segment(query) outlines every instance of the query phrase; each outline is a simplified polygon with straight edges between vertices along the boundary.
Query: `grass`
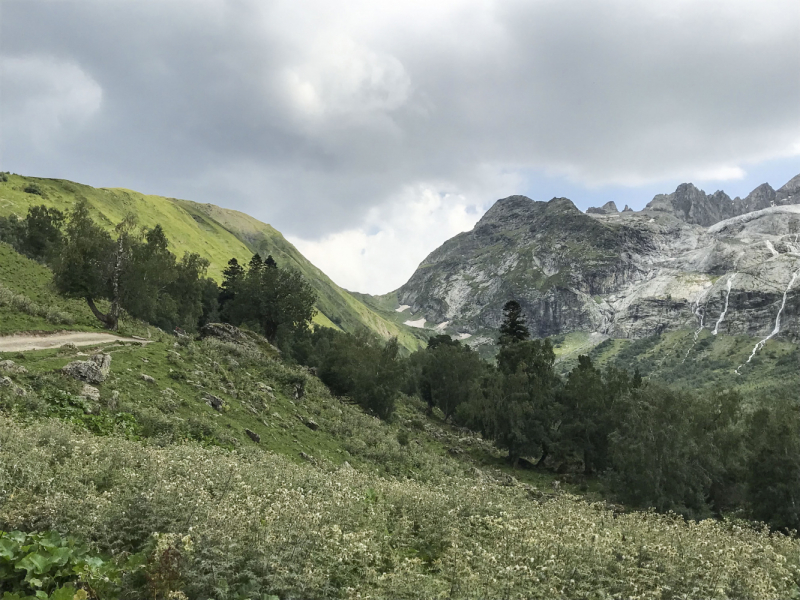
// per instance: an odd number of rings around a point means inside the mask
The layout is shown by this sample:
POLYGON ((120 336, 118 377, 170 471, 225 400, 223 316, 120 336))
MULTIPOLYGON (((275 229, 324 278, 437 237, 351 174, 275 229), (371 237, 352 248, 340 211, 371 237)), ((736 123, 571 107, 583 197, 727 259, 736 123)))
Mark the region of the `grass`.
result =
MULTIPOLYGON (((580 354, 588 354, 598 367, 614 366, 632 371, 638 368, 643 377, 663 382, 675 387, 690 389, 738 389, 744 393, 764 395, 777 390, 800 389, 800 349, 787 338, 778 336, 768 341, 764 348, 736 374, 735 369, 746 362, 758 338, 730 335, 721 333, 714 337, 706 328, 700 332, 695 343, 694 331, 686 329, 667 332, 661 335, 636 340, 609 339, 592 348, 581 349, 580 354)), ((578 352, 564 353, 556 368, 564 375, 576 365, 578 352)))
POLYGON ((212 340, 177 343, 166 337, 150 344, 112 344, 86 350, 112 354, 111 375, 99 388, 99 402, 76 399, 81 385, 57 373, 66 362, 79 358, 75 350, 46 350, 10 357, 29 372, 11 375, 15 385, 0 388, 0 526, 25 530, 53 530, 80 536, 96 550, 124 562, 135 555, 148 577, 130 571, 122 587, 127 591, 161 598, 149 588, 161 561, 156 540, 172 540, 181 558, 168 578, 171 592, 183 591, 188 598, 324 598, 762 598, 791 597, 798 592, 800 548, 796 539, 731 521, 688 522, 675 516, 643 512, 619 513, 614 507, 550 488, 553 477, 529 471, 511 472, 502 455, 478 436, 446 426, 435 416, 427 418, 419 401, 404 397, 392 423, 381 422, 331 394, 309 371, 287 365, 263 341, 234 345, 212 340), (206 392, 224 399, 225 408, 218 413, 203 401, 206 392), (260 444, 250 439, 244 428, 258 433, 260 444), (320 426, 315 432, 305 424, 311 419, 320 426), (305 393, 294 397, 299 383, 305 393))
POLYGON ((62 297, 53 290, 51 284, 52 274, 48 268, 15 252, 9 245, 0 242, 0 334, 7 334, 22 331, 53 331, 65 329, 97 329, 97 320, 91 313, 85 301, 68 299, 62 297), (69 322, 61 322, 50 320, 45 316, 48 311, 61 313, 69 317, 69 322), (34 309, 32 305, 40 307, 44 312, 34 309))
POLYGON ((121 188, 96 188, 67 181, 10 175, 7 182, 0 182, 0 215, 16 214, 23 218, 31 205, 43 204, 68 212, 78 199, 85 199, 89 204, 92 216, 109 231, 128 214, 133 213, 141 226, 150 227, 161 224, 170 242, 173 253, 180 257, 185 252, 194 252, 210 261, 209 275, 219 282, 228 260, 235 257, 240 263, 246 264, 254 253, 272 254, 281 267, 290 266, 299 270, 314 287, 319 296, 317 307, 320 313, 314 321, 320 325, 339 328, 351 332, 365 327, 384 338, 396 336, 401 346, 410 352, 425 343, 413 330, 377 313, 353 295, 338 286, 310 262, 274 228, 240 212, 212 205, 145 194, 121 188), (24 192, 32 183, 41 191, 41 195, 24 192))
MULTIPOLYGON (((231 449, 249 447, 285 455, 300 463, 300 452, 337 465, 347 460, 355 467, 390 475, 424 478, 434 463, 450 464, 452 469, 465 473, 474 466, 485 467, 505 477, 513 473, 519 480, 548 487, 554 476, 510 469, 504 454, 476 435, 448 426, 439 416, 425 417, 423 405, 415 398, 401 397, 393 422, 387 424, 366 415, 357 407, 330 395, 326 387, 304 369, 284 365, 269 346, 262 343, 245 347, 208 340, 175 346, 174 338, 166 337, 146 345, 118 343, 73 349, 56 349, 18 353, 0 353, 0 360, 11 359, 24 366, 29 373, 13 377, 16 385, 30 392, 23 399, 16 399, 5 409, 26 419, 58 415, 52 403, 58 389, 77 397, 82 385, 58 373, 69 362, 100 350, 112 356, 111 377, 99 385, 100 401, 91 405, 87 414, 97 416, 123 414, 134 416, 136 439, 161 439, 172 443, 193 441, 231 449), (217 412, 205 401, 207 393, 223 399, 224 410, 217 412), (246 428, 258 434, 262 441, 256 445, 245 432, 246 428), (406 447, 397 442, 401 431, 409 437, 406 447), (297 384, 305 390, 300 398, 294 397, 297 384), (320 426, 316 431, 305 425, 310 419, 320 426), (152 383, 144 382, 142 374, 154 378, 152 383)), ((91 430, 93 424, 68 411, 67 418, 91 430)))

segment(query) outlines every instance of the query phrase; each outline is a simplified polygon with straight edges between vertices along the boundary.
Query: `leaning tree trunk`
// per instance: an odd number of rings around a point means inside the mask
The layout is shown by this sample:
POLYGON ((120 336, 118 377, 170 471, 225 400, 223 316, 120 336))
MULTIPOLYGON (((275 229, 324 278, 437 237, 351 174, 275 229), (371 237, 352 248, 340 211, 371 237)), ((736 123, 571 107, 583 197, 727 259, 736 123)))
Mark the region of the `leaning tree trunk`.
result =
POLYGON ((107 314, 102 313, 97 307, 92 296, 86 296, 86 300, 89 307, 96 318, 103 323, 106 328, 116 331, 118 324, 118 317, 113 314, 113 304, 112 306, 112 310, 107 314))
POLYGON ((97 307, 92 296, 88 295, 85 298, 89 307, 96 318, 102 322, 107 329, 114 331, 118 330, 120 307, 120 275, 122 270, 124 255, 124 244, 123 237, 121 234, 118 240, 114 266, 112 274, 112 294, 110 310, 107 314, 102 313, 97 307))
POLYGON ((546 443, 542 443, 542 454, 539 459, 535 464, 536 468, 543 468, 545 465, 545 461, 549 455, 549 449, 546 443))

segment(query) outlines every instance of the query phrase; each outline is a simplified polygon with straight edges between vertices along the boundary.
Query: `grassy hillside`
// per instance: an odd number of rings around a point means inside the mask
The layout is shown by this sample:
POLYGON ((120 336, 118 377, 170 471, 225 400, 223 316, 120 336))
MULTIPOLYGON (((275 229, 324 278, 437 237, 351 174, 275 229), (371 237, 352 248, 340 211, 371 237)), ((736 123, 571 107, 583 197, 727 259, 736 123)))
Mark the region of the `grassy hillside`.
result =
POLYGON ((586 334, 572 334, 556 338, 557 369, 563 376, 576 365, 578 354, 588 354, 599 367, 614 366, 632 371, 637 367, 644 378, 666 383, 673 387, 693 390, 706 389, 738 389, 746 394, 753 392, 763 395, 774 391, 800 389, 800 348, 788 339, 777 336, 769 341, 753 358, 750 363, 745 364, 759 338, 721 334, 714 336, 704 328, 695 339, 693 330, 678 330, 637 340, 608 339, 598 344, 586 334), (734 371, 743 364, 738 374, 734 371))
POLYGON ((414 399, 405 398, 391 424, 369 417, 344 399, 335 398, 309 371, 287 365, 258 336, 237 345, 213 339, 176 343, 165 336, 149 344, 114 344, 96 348, 112 355, 110 377, 97 387, 98 399, 84 398, 81 384, 57 373, 64 364, 79 357, 75 349, 49 350, 2 357, 14 361, 0 396, 0 529, 53 530, 79 536, 109 559, 129 565, 120 587, 136 597, 163 597, 180 589, 190 599, 336 598, 761 598, 794 597, 800 565, 797 539, 732 521, 687 522, 672 515, 625 511, 550 486, 554 476, 525 471, 511 473, 496 450, 477 435, 446 426, 414 399), (170 570, 164 575, 161 540, 176 540, 170 570), (224 403, 217 411, 207 403, 209 393, 224 403), (154 593, 153 580, 169 587, 154 593))
POLYGON ((63 180, 45 179, 11 175, 8 182, 0 183, 0 215, 16 214, 23 218, 31 205, 44 204, 66 212, 80 199, 86 199, 94 216, 106 229, 111 229, 129 213, 135 214, 141 226, 150 227, 161 223, 171 244, 171 250, 180 257, 184 252, 195 252, 210 261, 209 275, 219 281, 227 261, 233 257, 246 264, 255 251, 272 254, 280 266, 291 266, 299 270, 312 284, 319 294, 317 323, 351 332, 365 327, 384 337, 397 336, 402 347, 412 350, 422 345, 419 333, 383 317, 332 281, 304 257, 274 228, 242 213, 212 205, 148 195, 125 189, 99 189, 63 180), (39 193, 29 193, 33 189, 39 193))
MULTIPOLYGON (((52 284, 52 273, 48 268, 19 254, 7 244, 0 242, 0 336, 20 332, 44 332, 66 330, 86 330, 101 329, 101 325, 91 312, 84 300, 65 298, 54 291, 52 284)), ((123 312, 120 322, 120 333, 124 335, 151 335, 158 330, 128 317, 123 312)), ((109 308, 105 301, 99 301, 98 306, 104 311, 109 308)))

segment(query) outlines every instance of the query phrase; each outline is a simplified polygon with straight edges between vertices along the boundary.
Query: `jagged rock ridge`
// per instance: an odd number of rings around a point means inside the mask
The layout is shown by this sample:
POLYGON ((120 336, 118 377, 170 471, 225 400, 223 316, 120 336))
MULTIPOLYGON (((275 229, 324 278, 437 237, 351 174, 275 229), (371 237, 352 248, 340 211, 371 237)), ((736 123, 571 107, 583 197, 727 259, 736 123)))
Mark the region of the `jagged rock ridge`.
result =
MULTIPOLYGON (((729 197, 721 191, 708 195, 691 184, 682 184, 674 193, 656 196, 643 211, 618 211, 614 202, 583 213, 566 197, 539 203, 521 195, 498 200, 471 231, 456 235, 427 257, 408 282, 397 291, 397 300, 438 330, 486 341, 486 333, 498 327, 503 303, 512 297, 521 302, 534 334, 544 336, 583 330, 616 337, 639 337, 677 328, 717 323, 727 297, 729 307, 718 329, 723 332, 757 335, 773 330, 777 307, 793 274, 800 268, 800 175, 776 191, 764 183, 743 199, 729 197)), ((800 290, 788 295, 782 319, 783 332, 800 333, 800 290)))

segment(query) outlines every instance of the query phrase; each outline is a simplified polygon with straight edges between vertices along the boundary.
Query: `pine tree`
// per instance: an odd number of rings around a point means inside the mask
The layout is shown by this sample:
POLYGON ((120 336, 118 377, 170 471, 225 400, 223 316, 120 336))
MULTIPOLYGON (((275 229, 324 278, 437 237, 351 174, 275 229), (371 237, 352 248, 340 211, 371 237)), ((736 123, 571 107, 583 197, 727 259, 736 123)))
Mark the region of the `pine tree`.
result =
POLYGON ((218 300, 219 304, 219 313, 222 315, 226 304, 232 301, 236 295, 236 291, 244 277, 244 269, 238 262, 236 258, 232 258, 228 261, 228 265, 223 271, 223 282, 220 288, 218 300))
POLYGON ((249 263, 248 268, 249 272, 259 272, 263 268, 265 264, 260 255, 258 253, 254 254, 249 263))
POLYGON ((530 333, 526 324, 526 320, 519 303, 514 300, 510 300, 503 306, 503 321, 500 327, 500 338, 499 342, 501 346, 505 346, 526 340, 530 337, 530 333))

